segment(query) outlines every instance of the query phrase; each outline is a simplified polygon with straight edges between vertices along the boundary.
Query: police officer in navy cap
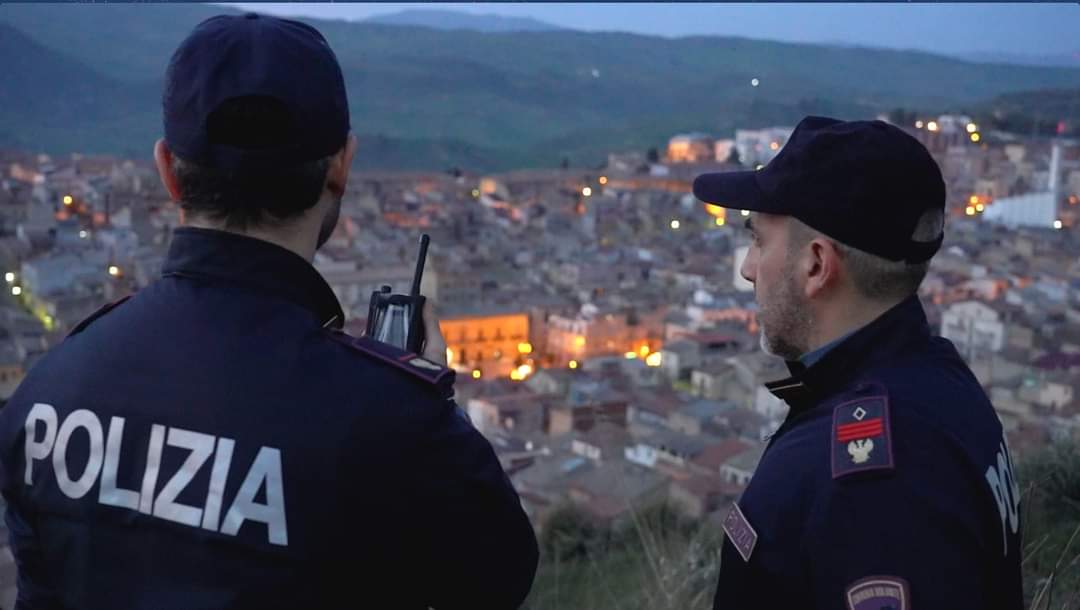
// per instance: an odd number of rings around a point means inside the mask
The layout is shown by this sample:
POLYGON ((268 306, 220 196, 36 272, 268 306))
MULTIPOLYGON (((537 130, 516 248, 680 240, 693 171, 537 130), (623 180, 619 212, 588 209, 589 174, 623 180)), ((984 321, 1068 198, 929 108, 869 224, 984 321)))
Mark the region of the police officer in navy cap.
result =
POLYGON ((310 261, 334 228, 354 153, 344 79, 334 54, 319 31, 297 21, 250 15, 213 17, 199 24, 179 46, 168 65, 163 99, 165 136, 153 150, 163 183, 184 212, 157 282, 83 322, 31 371, 0 416, 1 483, 18 571, 19 608, 187 610, 357 608, 515 608, 529 592, 538 557, 534 532, 489 443, 468 423, 452 400, 453 372, 445 368, 445 346, 431 310, 424 312, 428 346, 421 356, 343 333, 340 303, 310 261))
POLYGON ((754 287, 763 349, 786 360, 791 376, 766 387, 789 405, 788 415, 771 439, 751 483, 723 521, 725 537, 714 607, 720 609, 921 610, 930 608, 1019 609, 1022 605, 1019 491, 1001 424, 983 390, 950 341, 933 335, 916 292, 943 240, 945 188, 939 168, 921 144, 891 124, 809 117, 800 122, 783 150, 762 170, 703 175, 694 180, 694 195, 709 204, 752 211, 746 224, 753 240, 740 272, 754 287))

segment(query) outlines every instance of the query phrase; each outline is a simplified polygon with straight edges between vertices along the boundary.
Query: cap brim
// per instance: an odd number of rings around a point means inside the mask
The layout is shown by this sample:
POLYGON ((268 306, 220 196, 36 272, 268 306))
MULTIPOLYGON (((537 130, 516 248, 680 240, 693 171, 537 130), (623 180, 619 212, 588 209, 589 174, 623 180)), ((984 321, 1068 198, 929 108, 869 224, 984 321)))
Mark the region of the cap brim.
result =
POLYGON ((757 170, 703 174, 694 179, 693 192, 696 198, 706 203, 726 208, 781 214, 785 212, 764 194, 757 181, 757 170))

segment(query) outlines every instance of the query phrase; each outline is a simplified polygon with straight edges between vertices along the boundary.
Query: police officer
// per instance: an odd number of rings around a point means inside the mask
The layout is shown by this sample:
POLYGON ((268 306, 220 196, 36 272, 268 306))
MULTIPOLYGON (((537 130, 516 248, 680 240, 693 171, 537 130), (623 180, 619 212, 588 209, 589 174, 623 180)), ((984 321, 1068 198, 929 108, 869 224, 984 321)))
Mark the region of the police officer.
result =
POLYGON ((0 416, 2 487, 19 575, 20 608, 190 610, 220 608, 515 608, 531 586, 538 555, 534 532, 489 443, 466 421, 451 399, 454 374, 445 367, 445 345, 430 310, 425 313, 429 345, 422 357, 343 333, 340 303, 310 262, 335 226, 357 140, 351 134, 345 85, 336 57, 319 31, 295 21, 249 14, 213 17, 199 24, 174 53, 167 70, 163 101, 165 138, 156 142, 155 157, 164 186, 184 210, 184 226, 175 231, 160 280, 79 325, 31 371, 0 416))
POLYGON ((1002 427, 982 388, 949 341, 932 335, 916 291, 943 239, 945 188, 939 168, 922 145, 899 129, 882 122, 846 122, 810 116, 800 122, 783 150, 761 171, 701 175, 694 181, 694 194, 705 203, 752 211, 746 224, 754 239, 740 271, 754 286, 764 350, 786 359, 791 378, 767 384, 768 389, 790 406, 787 417, 771 439, 751 483, 723 521, 725 535, 715 609, 798 608, 863 610, 947 608, 1018 609, 1022 607, 1018 490, 1002 427))

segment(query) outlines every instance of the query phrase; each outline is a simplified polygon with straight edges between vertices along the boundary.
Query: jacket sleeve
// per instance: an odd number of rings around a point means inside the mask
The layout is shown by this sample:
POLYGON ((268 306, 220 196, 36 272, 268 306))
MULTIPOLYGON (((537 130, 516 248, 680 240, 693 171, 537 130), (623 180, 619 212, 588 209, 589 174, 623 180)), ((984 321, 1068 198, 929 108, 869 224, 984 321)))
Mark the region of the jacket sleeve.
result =
POLYGON ((534 532, 517 495, 489 443, 475 428, 451 399, 425 427, 416 454, 411 505, 421 513, 416 520, 421 548, 418 554, 424 563, 423 573, 430 592, 427 603, 437 610, 464 608, 510 609, 519 607, 530 590, 538 561, 538 547, 534 532))
POLYGON ((804 569, 813 609, 836 610, 889 607, 901 610, 915 608, 994 608, 994 600, 985 599, 988 549, 980 512, 971 503, 978 494, 971 477, 950 460, 942 459, 935 464, 904 464, 920 475, 857 476, 834 480, 827 490, 818 496, 804 534, 802 548, 804 569))
POLYGON ((48 586, 36 581, 49 571, 43 564, 39 538, 33 526, 35 516, 25 505, 26 488, 23 481, 25 462, 22 450, 25 440, 25 432, 22 424, 26 410, 18 407, 18 402, 12 400, 0 412, 0 491, 5 499, 2 503, 10 550, 15 560, 17 572, 17 608, 50 608, 59 606, 48 586))

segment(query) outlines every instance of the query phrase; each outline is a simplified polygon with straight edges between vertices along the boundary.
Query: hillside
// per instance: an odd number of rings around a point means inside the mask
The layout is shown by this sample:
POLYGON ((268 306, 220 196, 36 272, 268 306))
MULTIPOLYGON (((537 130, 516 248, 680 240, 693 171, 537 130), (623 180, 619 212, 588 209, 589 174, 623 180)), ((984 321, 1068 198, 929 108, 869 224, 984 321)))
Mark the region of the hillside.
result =
MULTIPOLYGON (((617 33, 587 33, 568 30, 500 33, 312 20, 307 20, 324 32, 338 55, 348 84, 354 127, 365 144, 360 156, 368 166, 443 169, 448 162, 483 170, 556 165, 566 156, 576 165, 596 165, 607 151, 658 145, 674 132, 693 130, 730 134, 734 127, 789 123, 812 111, 849 118, 870 116, 897 107, 943 110, 1025 90, 1080 88, 1080 70, 969 63, 923 53, 779 43, 735 38, 699 37, 672 39, 617 33), (750 87, 751 78, 760 78, 761 87, 750 87)), ((53 82, 58 69, 76 82, 106 79, 108 98, 122 117, 113 122, 83 109, 95 106, 84 89, 55 98, 49 130, 39 123, 4 120, 0 146, 31 142, 51 151, 119 152, 148 149, 148 139, 160 131, 157 97, 168 56, 187 32, 204 17, 228 11, 210 5, 7 5, 0 6, 0 23, 14 27, 35 42, 6 42, 0 60, 15 56, 33 78, 53 82)), ((5 114, 23 116, 42 101, 41 87, 8 90, 5 114)))
POLYGON ((479 15, 446 10, 412 9, 368 18, 364 22, 376 24, 424 27, 447 30, 470 30, 482 32, 548 31, 563 29, 557 26, 532 18, 510 17, 489 14, 479 15))

